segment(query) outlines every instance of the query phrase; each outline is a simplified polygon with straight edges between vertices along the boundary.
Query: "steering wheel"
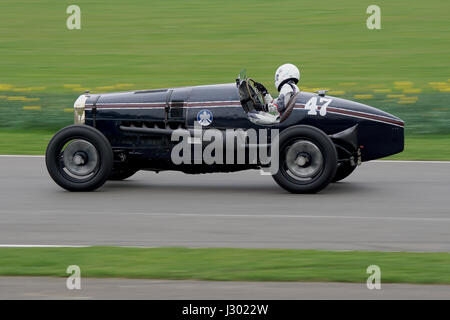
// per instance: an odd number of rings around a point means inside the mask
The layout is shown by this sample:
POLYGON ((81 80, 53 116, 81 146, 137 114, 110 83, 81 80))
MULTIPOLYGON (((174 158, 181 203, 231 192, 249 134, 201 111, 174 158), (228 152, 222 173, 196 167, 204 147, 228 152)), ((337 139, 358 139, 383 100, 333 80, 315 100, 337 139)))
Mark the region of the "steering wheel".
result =
POLYGON ((264 97, 264 95, 256 88, 254 84, 255 82, 253 79, 249 78, 248 78, 246 82, 248 91, 250 96, 250 97, 255 105, 259 105, 263 107, 263 109, 265 108, 264 97))

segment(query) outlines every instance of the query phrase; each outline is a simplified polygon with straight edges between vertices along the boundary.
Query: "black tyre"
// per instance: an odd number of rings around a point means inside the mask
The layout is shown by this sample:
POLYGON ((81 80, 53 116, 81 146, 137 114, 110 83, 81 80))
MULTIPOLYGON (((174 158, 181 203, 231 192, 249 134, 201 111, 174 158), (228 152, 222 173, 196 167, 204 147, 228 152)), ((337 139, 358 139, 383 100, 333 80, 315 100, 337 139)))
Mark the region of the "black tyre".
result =
POLYGON ((307 126, 297 126, 285 130, 280 134, 279 141, 279 170, 273 177, 276 182, 283 188, 288 191, 294 193, 314 193, 318 192, 327 186, 335 176, 337 165, 337 153, 334 145, 330 138, 323 132, 315 127, 307 126))
POLYGON ((72 125, 59 130, 50 141, 46 151, 46 164, 49 174, 56 183, 63 188, 70 191, 92 191, 102 186, 110 175, 113 164, 113 154, 111 146, 107 138, 99 131, 93 127, 82 125, 72 125))
POLYGON ((335 176, 332 181, 333 182, 337 182, 342 180, 348 177, 356 168, 356 166, 353 166, 349 163, 341 163, 337 168, 337 170, 335 176))
POLYGON ((134 169, 120 168, 113 168, 109 177, 108 180, 117 181, 125 180, 135 174, 138 170, 134 169))

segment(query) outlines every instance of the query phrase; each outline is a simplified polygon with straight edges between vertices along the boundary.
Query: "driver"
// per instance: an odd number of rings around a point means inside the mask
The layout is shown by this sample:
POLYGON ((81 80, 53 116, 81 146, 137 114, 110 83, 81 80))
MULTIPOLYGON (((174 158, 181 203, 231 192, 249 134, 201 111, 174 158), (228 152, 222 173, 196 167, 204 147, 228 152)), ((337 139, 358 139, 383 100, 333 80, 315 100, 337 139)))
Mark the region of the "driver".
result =
POLYGON ((259 112, 256 116, 260 122, 267 122, 267 124, 275 123, 279 122, 279 118, 284 112, 291 97, 300 91, 296 84, 300 81, 300 71, 294 64, 283 64, 275 71, 275 86, 279 92, 278 98, 274 99, 272 97, 265 87, 261 83, 255 82, 255 87, 264 97, 267 112, 259 112))

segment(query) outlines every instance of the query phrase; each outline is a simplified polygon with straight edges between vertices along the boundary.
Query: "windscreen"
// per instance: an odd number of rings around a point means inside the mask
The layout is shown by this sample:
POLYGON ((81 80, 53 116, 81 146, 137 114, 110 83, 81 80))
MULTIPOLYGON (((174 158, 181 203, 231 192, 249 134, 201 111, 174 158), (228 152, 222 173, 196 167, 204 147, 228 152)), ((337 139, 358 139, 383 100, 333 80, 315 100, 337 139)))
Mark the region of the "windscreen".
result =
POLYGON ((244 70, 243 68, 239 74, 238 78, 240 81, 241 82, 247 80, 246 70, 244 67, 244 70))

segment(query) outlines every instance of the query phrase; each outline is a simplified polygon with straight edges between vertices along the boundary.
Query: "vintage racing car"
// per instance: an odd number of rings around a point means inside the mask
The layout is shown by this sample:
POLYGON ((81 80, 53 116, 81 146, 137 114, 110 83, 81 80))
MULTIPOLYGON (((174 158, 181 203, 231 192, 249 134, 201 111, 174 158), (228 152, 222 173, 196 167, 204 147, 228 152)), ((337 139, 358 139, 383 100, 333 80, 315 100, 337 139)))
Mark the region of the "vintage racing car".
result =
POLYGON ((193 174, 219 172, 228 172, 250 169, 267 169, 277 162, 276 170, 269 172, 280 186, 293 193, 312 193, 320 191, 330 183, 341 180, 350 175, 361 162, 377 159, 401 152, 404 147, 404 123, 401 119, 375 108, 359 103, 326 95, 325 90, 314 93, 302 92, 292 97, 285 112, 276 124, 266 125, 257 124, 247 115, 256 110, 263 110, 262 98, 253 81, 241 73, 235 83, 102 94, 84 93, 74 103, 75 124, 61 129, 50 141, 46 151, 46 164, 49 174, 58 185, 70 191, 89 191, 99 188, 108 180, 124 180, 140 170, 160 171, 165 170, 175 170, 193 174), (199 159, 199 153, 208 152, 213 159, 199 159), (269 162, 257 156, 263 151, 271 157, 269 162), (244 152, 244 157, 239 155, 240 150, 244 152), (185 140, 180 149, 180 140, 185 140))

